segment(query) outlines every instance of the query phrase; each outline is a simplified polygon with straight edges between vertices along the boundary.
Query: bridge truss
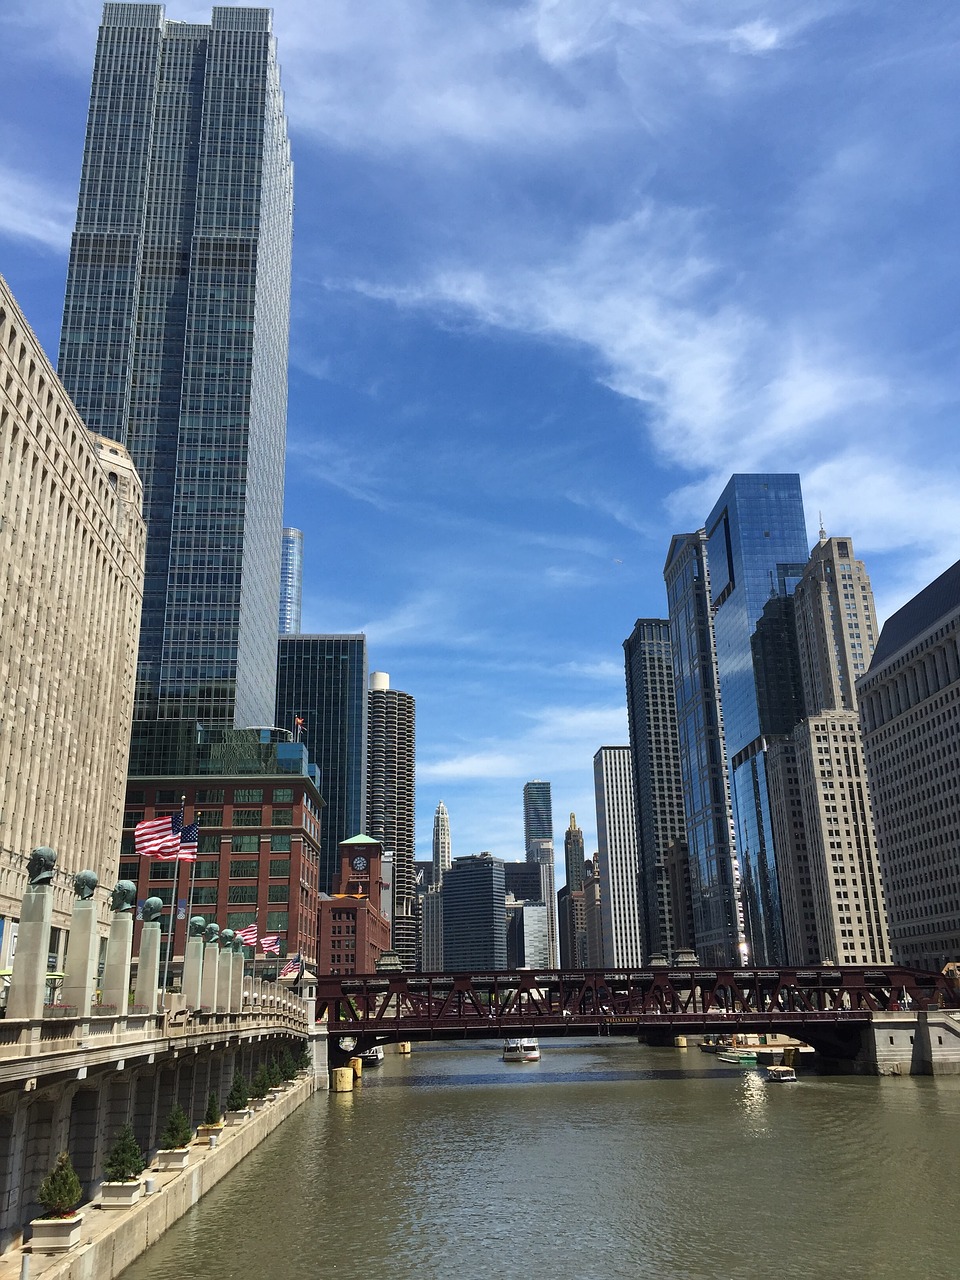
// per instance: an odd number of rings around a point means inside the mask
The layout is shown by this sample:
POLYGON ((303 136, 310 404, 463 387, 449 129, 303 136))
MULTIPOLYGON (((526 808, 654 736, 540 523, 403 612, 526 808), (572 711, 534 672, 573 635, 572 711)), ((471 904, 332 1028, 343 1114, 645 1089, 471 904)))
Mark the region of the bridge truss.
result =
POLYGON ((942 975, 895 966, 845 968, 712 970, 695 968, 630 971, 531 971, 441 975, 401 974, 318 978, 316 1018, 326 1017, 330 1034, 364 1039, 411 1040, 442 1038, 489 1038, 523 1029, 538 1035, 712 1032, 721 1029, 781 1032, 809 1037, 818 1024, 866 1024, 875 1013, 960 1007, 956 992, 942 975))

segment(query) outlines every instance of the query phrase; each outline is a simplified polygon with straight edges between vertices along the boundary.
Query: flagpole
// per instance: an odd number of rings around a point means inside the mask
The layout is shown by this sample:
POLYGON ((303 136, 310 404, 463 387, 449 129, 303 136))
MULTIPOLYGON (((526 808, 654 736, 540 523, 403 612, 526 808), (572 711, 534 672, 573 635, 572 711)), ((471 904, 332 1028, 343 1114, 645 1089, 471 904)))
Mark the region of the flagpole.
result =
MULTIPOLYGON (((169 976, 170 960, 174 945, 177 908, 177 898, 180 856, 179 858, 179 834, 176 853, 170 928, 164 965, 163 986, 163 1008, 168 1009, 167 991, 169 976)), ((181 796, 180 826, 182 831, 184 818, 185 796, 181 796)))
MULTIPOLYGON (((185 924, 185 943, 184 968, 186 959, 187 941, 190 937, 190 920, 192 920, 196 863, 200 848, 191 864, 187 914, 185 924)), ((193 821, 198 824, 200 815, 199 811, 194 807, 193 821)), ((183 970, 181 970, 181 991, 183 991, 183 970)), ((199 845, 199 831, 198 833, 198 847, 199 845)), ((178 855, 178 865, 180 860, 178 855)))

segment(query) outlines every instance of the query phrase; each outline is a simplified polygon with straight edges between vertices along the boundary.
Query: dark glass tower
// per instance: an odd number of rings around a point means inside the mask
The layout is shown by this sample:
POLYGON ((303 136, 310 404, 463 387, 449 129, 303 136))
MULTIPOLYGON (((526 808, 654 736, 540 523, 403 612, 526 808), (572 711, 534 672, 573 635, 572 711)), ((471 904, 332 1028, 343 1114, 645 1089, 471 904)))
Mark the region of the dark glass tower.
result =
POLYGON ((59 374, 89 427, 127 446, 144 482, 147 553, 135 710, 138 723, 179 720, 226 726, 269 725, 273 717, 283 495, 292 222, 292 166, 270 10, 215 6, 210 25, 166 21, 161 4, 108 3, 104 6, 91 93, 76 226, 72 241, 59 358, 59 374))
POLYGON ((685 844, 684 816, 670 630, 666 619, 638 619, 630 636, 624 642, 626 687, 639 865, 639 878, 646 956, 659 955, 669 960, 680 947, 678 923, 675 919, 665 858, 671 843, 685 844))
POLYGON ((731 478, 706 521, 707 553, 723 719, 730 766, 733 810, 741 868, 747 939, 752 963, 778 964, 785 961, 778 881, 766 773, 766 726, 762 724, 751 639, 773 591, 776 595, 791 595, 807 562, 806 534, 799 475, 793 474, 735 474, 731 478))
POLYGON ((670 619, 676 706, 695 943, 698 958, 707 966, 730 967, 743 963, 744 923, 732 817, 725 742, 710 603, 710 580, 706 557, 706 538, 703 530, 673 536, 664 569, 670 619))
POLYGON ((442 892, 444 970, 448 973, 507 969, 505 884, 503 862, 488 853, 455 858, 443 881, 442 892))
POLYGON ((304 721, 298 731, 318 772, 318 785, 327 805, 320 813, 320 890, 330 894, 338 867, 338 851, 340 843, 366 831, 367 751, 367 661, 365 636, 361 635, 301 635, 280 637, 276 698, 276 724, 281 728, 298 732, 297 719, 304 721))

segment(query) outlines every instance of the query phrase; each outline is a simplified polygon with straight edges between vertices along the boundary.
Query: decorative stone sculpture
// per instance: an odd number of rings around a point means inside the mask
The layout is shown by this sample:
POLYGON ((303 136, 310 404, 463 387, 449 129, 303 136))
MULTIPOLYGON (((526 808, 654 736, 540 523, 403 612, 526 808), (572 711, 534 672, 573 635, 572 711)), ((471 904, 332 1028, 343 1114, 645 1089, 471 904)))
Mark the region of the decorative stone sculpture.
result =
POLYGON ((30 885, 49 884, 53 878, 57 855, 52 848, 45 846, 34 847, 28 862, 27 868, 30 885))
POLYGON ((242 939, 235 935, 233 939, 232 947, 234 952, 242 954, 244 950, 244 944, 242 939))
POLYGON ((99 882, 97 875, 91 870, 82 870, 73 877, 74 888, 77 899, 84 901, 92 899, 99 882))
POLYGON ((205 918, 201 916, 195 916, 190 918, 189 925, 189 937, 194 938, 200 938, 204 937, 206 926, 205 918))
POLYGON ((223 950, 227 951, 232 949, 235 936, 235 932, 230 929, 224 929, 220 934, 219 939, 223 950))
POLYGON ((116 913, 132 912, 136 899, 136 886, 132 881, 122 880, 117 883, 111 895, 111 909, 116 913))
POLYGON ((219 926, 215 923, 211 922, 205 926, 203 933, 204 942, 208 944, 216 942, 220 933, 219 926))
POLYGON ((164 906, 163 900, 159 897, 151 896, 145 900, 143 907, 143 920, 147 923, 151 923, 160 922, 164 906))

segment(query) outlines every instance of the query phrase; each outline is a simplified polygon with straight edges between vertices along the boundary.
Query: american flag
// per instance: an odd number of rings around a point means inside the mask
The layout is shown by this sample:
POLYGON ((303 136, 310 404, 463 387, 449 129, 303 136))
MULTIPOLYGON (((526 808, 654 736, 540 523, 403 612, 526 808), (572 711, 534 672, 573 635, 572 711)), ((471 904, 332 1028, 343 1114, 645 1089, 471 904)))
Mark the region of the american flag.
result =
POLYGON ((170 853, 171 847, 176 848, 179 842, 173 831, 173 816, 167 815, 138 823, 135 828, 135 847, 138 855, 144 857, 158 857, 163 858, 177 855, 170 853))
POLYGON ((278 976, 282 978, 291 976, 295 974, 299 974, 302 967, 302 963, 300 953, 290 959, 287 963, 281 970, 278 976))
POLYGON ((269 936, 260 938, 260 946, 264 954, 280 954, 280 940, 279 935, 271 935, 269 936))
POLYGON ((255 946, 257 940, 258 928, 256 921, 240 930, 236 931, 235 935, 244 945, 251 946, 255 946))
POLYGON ((199 821, 195 821, 187 826, 181 826, 183 818, 179 815, 175 815, 173 821, 174 832, 179 829, 179 846, 178 857, 182 860, 193 862, 197 860, 199 829, 199 821))

